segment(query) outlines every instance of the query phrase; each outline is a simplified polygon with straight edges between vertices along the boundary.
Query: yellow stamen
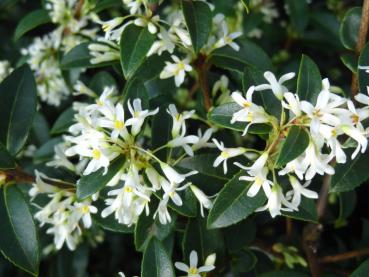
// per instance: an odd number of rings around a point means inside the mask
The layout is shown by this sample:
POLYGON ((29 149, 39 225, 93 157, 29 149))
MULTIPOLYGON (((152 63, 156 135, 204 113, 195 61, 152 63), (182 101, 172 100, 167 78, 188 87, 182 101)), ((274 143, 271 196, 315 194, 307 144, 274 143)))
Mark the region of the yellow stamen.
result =
POLYGON ((198 274, 198 269, 194 267, 190 267, 192 268, 189 268, 188 273, 193 275, 198 274))
POLYGON ((133 190, 131 186, 126 186, 124 189, 125 192, 127 193, 131 193, 133 190))
POLYGON ((114 122, 114 127, 117 129, 122 129, 124 126, 124 122, 117 120, 114 122))
POLYGON ((224 151, 221 152, 221 157, 225 158, 229 158, 230 156, 228 152, 224 151))
POLYGON ((101 151, 97 149, 94 149, 92 152, 93 159, 97 159, 96 160, 100 159, 101 155, 101 151))

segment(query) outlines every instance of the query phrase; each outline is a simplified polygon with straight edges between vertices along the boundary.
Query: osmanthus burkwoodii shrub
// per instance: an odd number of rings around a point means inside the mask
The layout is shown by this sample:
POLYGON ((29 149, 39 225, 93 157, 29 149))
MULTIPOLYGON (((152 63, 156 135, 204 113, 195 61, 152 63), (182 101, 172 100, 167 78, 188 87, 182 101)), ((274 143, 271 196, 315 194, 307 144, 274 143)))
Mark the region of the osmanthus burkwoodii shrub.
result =
MULTIPOLYGON (((69 276, 65 267, 73 267, 72 274, 99 276, 133 274, 162 277, 184 274, 188 276, 318 276, 331 271, 332 275, 353 271, 359 264, 347 262, 333 270, 327 264, 368 253, 354 236, 344 245, 338 231, 348 225, 356 204, 355 189, 369 178, 368 136, 369 100, 369 46, 364 47, 367 33, 369 1, 364 1, 363 8, 334 1, 251 0, 247 1, 69 0, 45 0, 23 6, 15 1, 3 1, 0 6, 6 12, 1 17, 6 23, 13 13, 27 15, 16 17, 16 28, 9 38, 4 32, 4 48, 15 47, 3 51, 17 52, 0 62, 0 250, 7 260, 30 274, 55 276, 52 260, 56 258, 60 276, 69 276), (114 237, 123 236, 129 241, 127 248, 121 246, 106 254, 95 253, 94 259, 106 260, 120 252, 124 259, 115 267, 100 271, 89 264, 89 255, 114 237), (323 248, 322 236, 329 234, 337 240, 323 248), (60 261, 58 251, 71 251, 69 261, 60 261), (140 257, 140 263, 130 252, 133 244, 140 257), (348 251, 355 250, 337 257, 325 256, 348 251)), ((369 263, 363 263, 352 277, 369 271, 369 263)), ((2 272, 11 271, 6 264, 2 272)))

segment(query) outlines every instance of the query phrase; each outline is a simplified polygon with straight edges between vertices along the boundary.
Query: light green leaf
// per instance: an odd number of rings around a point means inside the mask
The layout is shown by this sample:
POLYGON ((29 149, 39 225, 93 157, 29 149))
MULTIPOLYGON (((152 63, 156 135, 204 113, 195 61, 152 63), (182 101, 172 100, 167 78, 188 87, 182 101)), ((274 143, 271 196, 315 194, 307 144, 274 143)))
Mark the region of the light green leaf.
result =
POLYGON ((83 175, 77 184, 77 197, 80 199, 84 199, 88 197, 97 192, 109 183, 111 180, 118 172, 123 166, 125 162, 125 158, 121 156, 112 161, 108 169, 105 175, 104 173, 104 169, 102 168, 88 175, 83 175))
POLYGON ((138 220, 137 224, 135 226, 134 237, 134 241, 136 250, 140 251, 144 251, 144 250, 151 239, 154 237, 163 242, 172 232, 175 226, 176 220, 175 215, 171 214, 171 222, 164 225, 160 223, 160 222, 157 216, 155 220, 152 215, 146 216, 146 214, 142 213, 138 220))
POLYGON ((143 258, 141 269, 141 277, 174 277, 175 275, 171 259, 161 242, 155 238, 152 238, 148 244, 146 248, 144 253, 143 258))
POLYGON ((182 0, 182 9, 187 27, 191 38, 193 48, 195 53, 199 53, 200 49, 207 43, 210 33, 212 25, 212 13, 208 4, 202 1, 182 0))
POLYGON ((16 266, 29 273, 37 277, 40 260, 38 239, 36 229, 30 209, 21 191, 14 185, 12 186, 7 186, 0 189, 0 216, 1 220, 0 229, 0 249, 3 255, 16 266))
POLYGON ((347 11, 341 23, 339 31, 340 38, 342 43, 347 49, 354 50, 356 47, 361 19, 362 12, 362 8, 360 7, 353 7, 347 11))
POLYGON ((0 109, 1 113, 0 122, 0 142, 6 147, 10 154, 15 155, 21 150, 25 143, 32 125, 33 119, 36 112, 36 84, 32 72, 27 64, 23 66, 14 70, 0 85, 0 109))
POLYGON ((40 10, 35 10, 23 17, 21 21, 18 24, 15 31, 14 38, 15 42, 17 40, 29 31, 41 25, 52 22, 47 10, 42 9, 38 9, 40 10))
MULTIPOLYGON (((366 181, 369 177, 369 172, 368 168, 369 160, 369 152, 364 152, 366 153, 361 153, 357 155, 357 157, 353 160, 344 164, 337 164, 335 168, 335 173, 332 177, 330 185, 330 192, 343 192, 352 190, 359 186, 366 181)), ((344 151, 349 159, 353 151, 344 151)))
POLYGON ((220 228, 229 226, 247 218, 250 215, 258 208, 264 204, 266 197, 263 192, 259 192, 255 197, 247 197, 247 191, 249 190, 251 183, 240 181, 239 178, 244 173, 240 172, 229 181, 220 192, 215 201, 213 207, 210 211, 208 218, 208 228, 220 228))
POLYGON ((12 169, 16 167, 16 165, 15 161, 11 155, 4 146, 0 143, 0 170, 8 169, 12 169))
POLYGON ((301 60, 300 65, 297 83, 297 93, 301 101, 302 100, 306 100, 315 103, 316 99, 322 88, 322 80, 319 69, 315 63, 307 56, 303 55, 301 60))
POLYGON ((302 127, 298 126, 292 126, 289 130, 286 138, 279 153, 276 163, 277 166, 282 166, 293 160, 302 154, 308 146, 310 141, 308 132, 302 127))
POLYGON ((135 72, 145 60, 147 54, 155 40, 155 35, 151 34, 146 28, 139 27, 133 24, 126 26, 123 32, 121 38, 120 42, 121 54, 121 63, 124 75, 128 79, 133 76, 135 72))
POLYGON ((67 131, 70 126, 74 123, 74 116, 76 112, 75 111, 73 108, 74 107, 71 107, 67 109, 62 113, 60 115, 55 122, 51 129, 50 133, 53 135, 55 135, 63 133, 67 131))

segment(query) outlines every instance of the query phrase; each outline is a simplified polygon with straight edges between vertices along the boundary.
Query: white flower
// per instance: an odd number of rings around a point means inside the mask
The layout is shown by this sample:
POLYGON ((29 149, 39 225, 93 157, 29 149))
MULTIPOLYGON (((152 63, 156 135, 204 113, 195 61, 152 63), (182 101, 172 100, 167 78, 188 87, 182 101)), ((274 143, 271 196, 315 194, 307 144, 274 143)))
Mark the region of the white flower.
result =
POLYGON ((213 167, 217 167, 218 166, 223 162, 223 166, 224 174, 228 173, 227 172, 227 160, 230 158, 237 157, 235 156, 243 155, 246 151, 246 149, 241 147, 237 148, 225 148, 223 142, 219 142, 215 139, 213 139, 213 141, 217 147, 221 152, 221 153, 215 160, 213 164, 213 167))
POLYGON ((187 63, 189 63, 189 59, 180 60, 177 56, 173 55, 172 56, 174 63, 166 62, 166 65, 160 75, 160 78, 163 79, 169 78, 174 76, 176 86, 178 87, 184 82, 185 76, 185 72, 189 72, 192 71, 192 66, 187 63))
POLYGON ((237 162, 234 164, 236 165, 243 169, 247 170, 249 174, 254 175, 256 175, 261 174, 266 164, 269 157, 269 154, 266 150, 262 155, 261 154, 255 162, 254 162, 252 166, 248 167, 244 166, 237 162))
POLYGON ((94 214, 96 214, 98 210, 97 209, 96 207, 91 205, 88 201, 84 201, 86 202, 78 203, 78 202, 74 204, 75 207, 79 214, 78 217, 82 217, 82 219, 83 223, 86 228, 90 228, 92 224, 91 213, 94 214))
POLYGON ((358 69, 363 70, 367 71, 365 72, 368 73, 369 73, 369 66, 364 66, 360 65, 359 64, 358 69))
POLYGON ((290 175, 289 178, 291 185, 294 189, 291 191, 287 192, 287 196, 289 196, 293 195, 291 202, 291 203, 295 210, 298 210, 301 200, 301 195, 311 199, 316 199, 318 198, 318 194, 314 191, 307 189, 306 187, 310 185, 311 181, 307 181, 304 185, 301 185, 297 178, 293 177, 295 176, 290 175))
POLYGON ((280 100, 282 100, 284 95, 289 90, 282 84, 285 82, 295 77, 295 73, 289 73, 282 75, 280 79, 278 81, 273 73, 269 71, 268 71, 264 73, 264 78, 270 83, 268 84, 264 84, 256 86, 255 89, 257 91, 265 90, 269 89, 272 90, 273 94, 280 100))
POLYGON ((163 28, 161 28, 160 32, 158 35, 158 36, 160 40, 155 41, 151 47, 147 54, 147 56, 150 56, 156 53, 160 56, 163 52, 167 51, 172 54, 175 48, 175 44, 172 41, 168 32, 163 28))
POLYGON ((290 92, 287 92, 283 94, 286 101, 282 101, 282 106, 287 109, 289 110, 297 117, 301 116, 301 107, 298 95, 290 92))
POLYGON ((177 191, 181 191, 186 189, 189 185, 189 184, 184 185, 180 187, 177 185, 179 184, 172 181, 168 181, 164 179, 162 183, 161 184, 162 187, 164 192, 163 199, 169 199, 169 198, 178 206, 182 206, 183 202, 180 196, 177 192, 177 191))
POLYGON ((207 209, 211 209, 213 205, 212 201, 210 200, 208 196, 206 196, 204 192, 197 187, 193 185, 190 185, 190 187, 192 191, 198 200, 200 204, 200 209, 202 217, 204 217, 204 213, 203 209, 205 208, 207 209))
POLYGON ((120 135, 124 139, 129 139, 129 135, 126 126, 131 125, 125 119, 124 110, 122 104, 118 103, 115 107, 113 111, 111 113, 111 109, 109 109, 101 108, 100 110, 104 115, 105 116, 98 119, 97 120, 97 124, 103 128, 107 128, 112 130, 111 135, 112 140, 116 141, 120 135))
POLYGON ((152 17, 152 13, 150 10, 146 16, 147 17, 141 17, 134 20, 134 24, 138 26, 146 27, 147 26, 150 33, 152 34, 156 34, 157 32, 157 26, 159 23, 160 19, 159 15, 156 15, 152 17))
POLYGON ((235 39, 241 36, 242 36, 242 32, 236 32, 229 34, 227 23, 224 21, 223 20, 221 25, 222 27, 222 37, 215 43, 214 48, 219 48, 223 47, 227 45, 231 47, 236 51, 239 51, 240 48, 239 45, 234 42, 235 39))
POLYGON ((368 142, 366 137, 364 136, 363 131, 360 131, 359 129, 349 125, 341 125, 340 127, 343 132, 350 137, 355 140, 358 144, 356 148, 351 157, 353 159, 355 158, 360 151, 361 149, 361 153, 364 153, 366 151, 368 142))
POLYGON ((305 154, 302 154, 297 158, 287 163, 284 169, 281 170, 277 173, 280 175, 285 175, 291 172, 293 172, 297 175, 300 180, 304 179, 304 175, 306 171, 307 167, 304 162, 305 154))
POLYGON ((331 156, 320 153, 317 147, 314 143, 315 142, 310 141, 309 145, 306 150, 305 153, 305 157, 302 161, 303 167, 308 169, 307 170, 305 176, 306 181, 307 180, 311 180, 317 173, 321 175, 327 174, 332 175, 334 174, 334 169, 333 167, 329 165, 329 161, 333 158, 331 156))
POLYGON ((13 70, 8 61, 4 60, 5 61, 0 61, 0 82, 2 82, 13 70))
MULTIPOLYGON (((42 178, 46 178, 48 177, 44 174, 39 172, 40 171, 35 170, 36 178, 35 183, 33 183, 33 187, 28 192, 31 197, 31 199, 35 198, 38 194, 43 193, 48 194, 56 192, 60 190, 56 187, 48 184, 42 180, 42 178)), ((1 185, 1 180, 0 183, 1 185)))
POLYGON ((165 225, 170 222, 171 222, 171 217, 169 213, 167 208, 168 198, 164 198, 166 199, 161 200, 157 209, 155 213, 154 212, 154 217, 155 219, 157 215, 159 216, 159 220, 161 224, 165 225))
POLYGON ((161 168, 163 171, 166 177, 170 182, 175 182, 173 183, 179 184, 184 181, 186 177, 199 173, 196 171, 192 171, 185 174, 181 174, 179 173, 170 166, 168 164, 161 162, 163 163, 160 163, 161 168))
POLYGON ((199 267, 198 266, 198 257, 197 252, 193 250, 190 254, 190 264, 189 266, 181 262, 177 262, 175 263, 175 267, 181 271, 186 272, 188 277, 201 277, 201 273, 208 272, 209 272, 215 269, 215 265, 206 265, 199 267))
POLYGON ((199 142, 199 138, 198 137, 193 135, 188 135, 190 136, 180 136, 173 139, 167 143, 167 146, 171 148, 180 147, 182 147, 189 156, 193 156, 194 155, 193 150, 189 145, 190 144, 195 144, 199 142))
POLYGON ((214 144, 210 142, 208 142, 211 137, 211 136, 214 131, 214 129, 212 128, 207 129, 204 134, 202 134, 202 130, 199 127, 198 132, 198 142, 194 143, 192 146, 193 151, 195 151, 202 148, 209 147, 214 147, 214 144))
POLYGON ((282 190, 280 186, 276 184, 274 184, 269 195, 267 196, 268 200, 267 204, 263 207, 257 209, 256 211, 264 211, 268 209, 270 213, 273 218, 277 216, 277 215, 281 215, 281 211, 292 211, 294 208, 291 203, 288 202, 283 194, 282 190), (283 204, 286 207, 282 207, 283 204))
MULTIPOLYGON (((367 106, 369 106, 369 96, 362 93, 358 93, 360 94, 355 95, 355 100, 367 106)), ((367 86, 367 94, 369 94, 369 86, 367 86)))
POLYGON ((182 129, 182 133, 186 133, 186 129, 185 120, 186 120, 192 117, 192 116, 195 112, 194 110, 190 111, 186 111, 180 114, 177 110, 175 106, 176 105, 170 104, 167 111, 171 116, 173 121, 172 129, 171 134, 172 134, 172 138, 176 138, 180 133, 182 129))
POLYGON ((252 197, 254 197, 259 191, 261 187, 262 187, 264 191, 267 196, 269 195, 271 191, 271 187, 273 186, 273 182, 267 179, 268 170, 269 169, 265 167, 260 170, 260 171, 255 172, 249 171, 250 176, 242 176, 238 179, 240 180, 244 180, 245 181, 252 182, 252 183, 247 193, 247 196, 252 197))

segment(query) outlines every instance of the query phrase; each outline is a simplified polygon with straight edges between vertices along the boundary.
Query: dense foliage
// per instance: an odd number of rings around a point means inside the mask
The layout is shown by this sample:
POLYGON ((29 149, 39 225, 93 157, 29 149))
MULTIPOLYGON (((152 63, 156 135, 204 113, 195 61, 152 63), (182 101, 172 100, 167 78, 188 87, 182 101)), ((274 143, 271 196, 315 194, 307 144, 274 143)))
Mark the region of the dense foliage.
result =
POLYGON ((137 276, 148 277, 193 276, 368 276, 369 262, 364 259, 369 253, 368 189, 365 183, 369 177, 369 43, 366 45, 369 23, 369 1, 309 0, 56 0, 28 1, 0 0, 0 251, 0 276, 137 276))

